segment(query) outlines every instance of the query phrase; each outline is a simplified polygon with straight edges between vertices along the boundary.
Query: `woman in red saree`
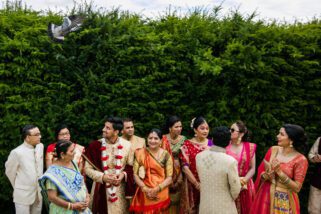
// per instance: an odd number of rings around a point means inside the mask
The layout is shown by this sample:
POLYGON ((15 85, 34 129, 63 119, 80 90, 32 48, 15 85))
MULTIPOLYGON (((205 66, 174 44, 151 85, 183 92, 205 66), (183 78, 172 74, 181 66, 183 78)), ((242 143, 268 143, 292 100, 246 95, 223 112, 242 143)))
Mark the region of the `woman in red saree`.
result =
POLYGON ((254 199, 255 193, 254 184, 252 178, 255 173, 255 160, 256 144, 247 142, 248 135, 248 131, 246 126, 242 121, 237 121, 232 125, 230 129, 231 135, 231 142, 226 148, 226 153, 231 156, 235 158, 238 162, 238 171, 242 188, 238 198, 235 201, 238 213, 239 214, 248 214, 250 211, 252 203, 254 199))
POLYGON ((304 181, 308 166, 308 162, 305 156, 298 151, 306 148, 306 141, 307 139, 304 130, 301 126, 290 124, 285 124, 280 130, 277 136, 278 146, 274 146, 270 148, 259 168, 258 175, 255 185, 258 189, 257 194, 251 208, 251 213, 254 214, 260 213, 261 214, 300 214, 300 207, 298 195, 304 181))
POLYGON ((147 140, 148 146, 149 147, 136 150, 135 155, 135 159, 133 168, 134 172, 134 178, 138 187, 134 196, 129 210, 134 213, 157 214, 164 214, 168 213, 168 208, 170 204, 169 191, 168 187, 172 182, 173 164, 171 155, 164 149, 160 148, 162 135, 160 130, 156 129, 152 129, 149 133, 147 140))
POLYGON ((196 168, 196 155, 201 152, 209 148, 209 140, 207 139, 209 132, 209 127, 206 121, 203 117, 198 117, 194 119, 193 118, 191 126, 195 133, 195 137, 189 140, 186 140, 181 148, 181 152, 179 155, 182 165, 182 170, 185 176, 184 177, 183 185, 181 194, 180 211, 183 214, 198 213, 199 206, 200 202, 200 182, 196 168))

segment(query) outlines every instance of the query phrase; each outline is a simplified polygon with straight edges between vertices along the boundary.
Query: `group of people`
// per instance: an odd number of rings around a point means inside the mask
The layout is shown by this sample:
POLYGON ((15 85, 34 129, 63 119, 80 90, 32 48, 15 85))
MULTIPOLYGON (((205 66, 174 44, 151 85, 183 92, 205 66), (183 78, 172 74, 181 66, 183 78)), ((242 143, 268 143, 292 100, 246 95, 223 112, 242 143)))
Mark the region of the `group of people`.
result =
MULTIPOLYGON (((253 177, 256 172, 256 144, 249 142, 249 131, 242 121, 234 122, 230 128, 222 126, 214 128, 211 133, 207 121, 202 117, 195 117, 190 124, 195 136, 189 139, 182 135, 182 122, 178 116, 170 116, 167 120, 164 134, 158 129, 151 129, 147 134, 146 140, 135 135, 134 122, 130 119, 123 119, 116 117, 107 117, 102 130, 102 138, 91 142, 86 148, 72 141, 69 128, 64 125, 58 127, 55 134, 57 140, 48 146, 45 153, 39 128, 33 125, 27 125, 22 129, 23 144, 12 150, 5 165, 6 173, 14 189, 13 196, 16 213, 41 213, 43 199, 48 206, 50 213, 95 213, 99 214, 146 213, 154 214, 158 213, 245 214, 295 214, 300 212, 298 193, 302 186, 308 167, 308 162, 300 148, 306 144, 307 138, 304 130, 300 125, 286 124, 281 127, 277 136, 277 144, 269 149, 258 169, 256 181, 253 183, 253 177), (86 185, 86 179, 94 181, 91 186, 86 185), (46 170, 43 174, 44 165, 44 153, 46 170)), ((309 160, 316 165, 311 184, 309 202, 309 214, 321 214, 321 185, 321 145, 319 137, 309 152, 309 160)))

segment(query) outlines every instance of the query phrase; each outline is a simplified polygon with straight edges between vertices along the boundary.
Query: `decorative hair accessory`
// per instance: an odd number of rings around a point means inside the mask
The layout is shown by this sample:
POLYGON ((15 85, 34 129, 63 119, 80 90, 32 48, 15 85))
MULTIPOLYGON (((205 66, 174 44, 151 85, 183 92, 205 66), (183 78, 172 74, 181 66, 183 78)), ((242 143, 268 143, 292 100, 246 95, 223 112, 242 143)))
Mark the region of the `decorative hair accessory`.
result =
POLYGON ((193 129, 194 125, 194 122, 196 118, 195 116, 191 121, 190 127, 193 129))

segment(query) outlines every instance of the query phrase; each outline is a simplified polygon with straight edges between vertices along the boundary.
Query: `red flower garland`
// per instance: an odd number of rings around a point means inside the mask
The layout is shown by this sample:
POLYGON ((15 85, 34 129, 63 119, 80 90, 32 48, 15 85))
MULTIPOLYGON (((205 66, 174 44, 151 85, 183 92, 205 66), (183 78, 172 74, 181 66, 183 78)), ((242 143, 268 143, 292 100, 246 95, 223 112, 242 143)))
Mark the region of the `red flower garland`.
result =
POLYGON ((102 157, 101 160, 103 161, 107 161, 108 160, 108 156, 104 157, 102 157))
POLYGON ((122 159, 124 157, 120 155, 115 155, 115 158, 118 159, 122 159))
POLYGON ((123 167, 121 166, 117 166, 116 164, 115 169, 121 169, 123 167))

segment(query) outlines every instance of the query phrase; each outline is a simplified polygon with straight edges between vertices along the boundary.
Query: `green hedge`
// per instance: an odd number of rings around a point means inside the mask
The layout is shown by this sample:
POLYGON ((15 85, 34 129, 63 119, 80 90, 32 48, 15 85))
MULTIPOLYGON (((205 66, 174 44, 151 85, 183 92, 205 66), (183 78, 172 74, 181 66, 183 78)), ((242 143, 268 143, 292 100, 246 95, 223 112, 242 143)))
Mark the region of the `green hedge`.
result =
MULTIPOLYGON (((203 115, 208 119, 210 126, 229 125, 234 121, 240 119, 246 122, 253 135, 253 142, 258 143, 257 162, 261 160, 268 148, 275 143, 276 134, 283 123, 294 123, 302 125, 309 134, 311 144, 319 134, 321 117, 321 73, 320 69, 321 49, 321 24, 319 20, 312 20, 308 23, 281 24, 274 22, 254 21, 253 16, 244 17, 236 11, 221 17, 218 7, 209 12, 196 10, 182 17, 173 12, 164 15, 155 20, 144 19, 138 15, 116 10, 105 12, 97 12, 87 11, 87 19, 79 32, 69 34, 64 43, 54 43, 48 38, 46 30, 49 22, 61 23, 61 15, 50 13, 45 14, 20 7, 8 7, 0 11, 0 118, 0 162, 0 199, 3 205, 11 200, 11 188, 4 174, 4 163, 10 151, 21 143, 20 128, 27 123, 33 123, 39 126, 43 135, 42 142, 47 146, 53 139, 53 129, 59 122, 65 122, 72 127, 73 138, 81 144, 86 145, 101 134, 104 115, 115 115, 134 118, 138 134, 143 136, 150 127, 161 127, 167 115, 176 114, 183 118, 184 134, 189 135, 189 120, 198 115, 203 115)), ((307 194, 307 183, 301 193, 303 212, 306 208, 307 194)))

